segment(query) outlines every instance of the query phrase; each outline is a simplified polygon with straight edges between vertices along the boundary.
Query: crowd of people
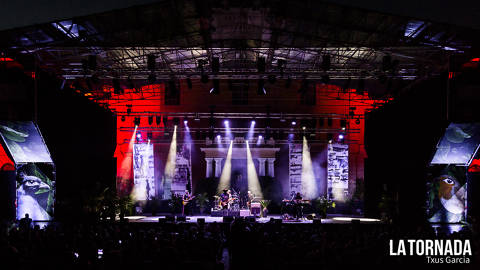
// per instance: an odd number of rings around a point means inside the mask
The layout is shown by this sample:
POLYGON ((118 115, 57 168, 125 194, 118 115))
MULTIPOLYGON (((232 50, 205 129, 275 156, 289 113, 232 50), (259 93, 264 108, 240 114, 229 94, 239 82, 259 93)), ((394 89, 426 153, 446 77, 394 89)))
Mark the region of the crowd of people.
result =
POLYGON ((16 269, 153 269, 297 269, 305 267, 350 264, 369 264, 427 263, 424 257, 397 257, 389 255, 388 239, 434 239, 439 238, 472 239, 473 260, 478 257, 479 236, 466 226, 462 231, 453 233, 435 232, 429 225, 406 230, 388 224, 288 224, 272 221, 264 224, 252 222, 242 219, 236 219, 230 223, 147 223, 109 222, 93 224, 51 224, 43 228, 26 222, 18 224, 2 223, 0 241, 2 262, 12 265, 17 265, 16 269))

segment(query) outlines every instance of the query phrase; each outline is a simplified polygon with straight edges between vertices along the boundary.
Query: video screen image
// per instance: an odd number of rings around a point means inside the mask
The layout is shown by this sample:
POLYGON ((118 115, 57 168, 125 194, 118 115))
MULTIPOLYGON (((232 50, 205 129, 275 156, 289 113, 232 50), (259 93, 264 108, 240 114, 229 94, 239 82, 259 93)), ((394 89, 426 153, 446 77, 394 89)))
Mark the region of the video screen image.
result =
POLYGON ((474 154, 480 142, 480 125, 477 123, 469 123, 465 124, 457 123, 451 123, 445 132, 445 133, 437 147, 435 154, 430 164, 451 164, 468 165, 474 154))
POLYGON ((427 214, 430 222, 435 223, 455 223, 465 221, 466 200, 467 196, 466 171, 466 167, 452 165, 448 165, 436 172, 433 176, 427 183, 427 214))
POLYGON ((42 221, 52 220, 53 216, 55 196, 55 186, 53 166, 49 164, 38 165, 34 164, 25 164, 17 168, 16 189, 16 213, 17 219, 22 219, 27 213, 31 219, 35 221, 37 220, 42 221))
POLYGON ((52 163, 52 160, 45 144, 37 128, 33 122, 9 121, 0 121, 0 134, 4 141, 16 164, 17 163, 29 163, 33 162, 38 163, 52 163))

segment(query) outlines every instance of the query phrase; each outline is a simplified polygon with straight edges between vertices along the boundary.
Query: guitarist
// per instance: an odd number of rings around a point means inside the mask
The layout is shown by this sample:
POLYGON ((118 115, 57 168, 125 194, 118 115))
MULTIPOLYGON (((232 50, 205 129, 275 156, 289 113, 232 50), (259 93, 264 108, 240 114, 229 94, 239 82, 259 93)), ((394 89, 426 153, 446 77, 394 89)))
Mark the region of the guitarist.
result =
POLYGON ((220 196, 220 202, 222 209, 228 209, 230 197, 228 190, 224 189, 222 194, 220 196))
POLYGON ((185 215, 185 212, 187 212, 187 214, 192 214, 190 213, 191 207, 187 204, 196 197, 194 196, 192 196, 188 190, 185 190, 185 192, 182 197, 182 215, 185 215))

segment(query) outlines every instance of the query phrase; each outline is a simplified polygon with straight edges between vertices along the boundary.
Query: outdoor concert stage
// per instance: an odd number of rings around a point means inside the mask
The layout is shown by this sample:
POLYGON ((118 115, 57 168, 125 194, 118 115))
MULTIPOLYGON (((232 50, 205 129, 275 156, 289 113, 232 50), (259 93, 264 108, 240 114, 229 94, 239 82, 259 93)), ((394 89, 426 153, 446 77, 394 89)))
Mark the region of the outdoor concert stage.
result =
MULTIPOLYGON (((321 224, 347 224, 352 222, 352 220, 359 220, 360 223, 370 224, 381 223, 379 219, 366 218, 360 217, 334 216, 321 219, 321 224)), ((167 217, 164 215, 159 216, 130 216, 124 217, 130 221, 128 222, 145 223, 152 223, 157 222, 161 219, 165 219, 167 217)), ((223 217, 219 217, 205 216, 197 215, 199 216, 186 216, 186 223, 196 223, 198 219, 204 218, 206 223, 223 223, 223 217)), ((313 220, 303 219, 298 221, 296 220, 287 220, 283 219, 281 223, 290 224, 313 224, 313 220)), ((271 215, 267 217, 260 217, 256 218, 256 223, 266 223, 272 219, 281 219, 281 215, 271 215)))

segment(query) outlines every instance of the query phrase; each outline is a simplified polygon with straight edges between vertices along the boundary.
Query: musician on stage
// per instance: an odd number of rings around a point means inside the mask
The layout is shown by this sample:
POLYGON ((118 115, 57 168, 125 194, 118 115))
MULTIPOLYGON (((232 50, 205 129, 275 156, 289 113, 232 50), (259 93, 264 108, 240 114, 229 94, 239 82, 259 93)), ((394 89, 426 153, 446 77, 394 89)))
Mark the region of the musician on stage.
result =
POLYGON ((293 203, 295 211, 295 217, 297 220, 301 218, 303 218, 303 209, 302 202, 303 204, 303 199, 300 193, 301 192, 297 192, 294 197, 293 199, 293 203))
POLYGON ((252 201, 254 198, 254 194, 249 190, 247 193, 247 205, 250 210, 251 210, 251 205, 252 201))
POLYGON ((194 198, 189 191, 190 190, 185 190, 185 191, 182 197, 182 215, 191 215, 191 211, 192 207, 191 207, 189 202, 194 198))
POLYGON ((220 202, 223 210, 224 209, 228 209, 228 204, 230 197, 229 190, 225 189, 224 189, 222 194, 220 196, 220 202))

